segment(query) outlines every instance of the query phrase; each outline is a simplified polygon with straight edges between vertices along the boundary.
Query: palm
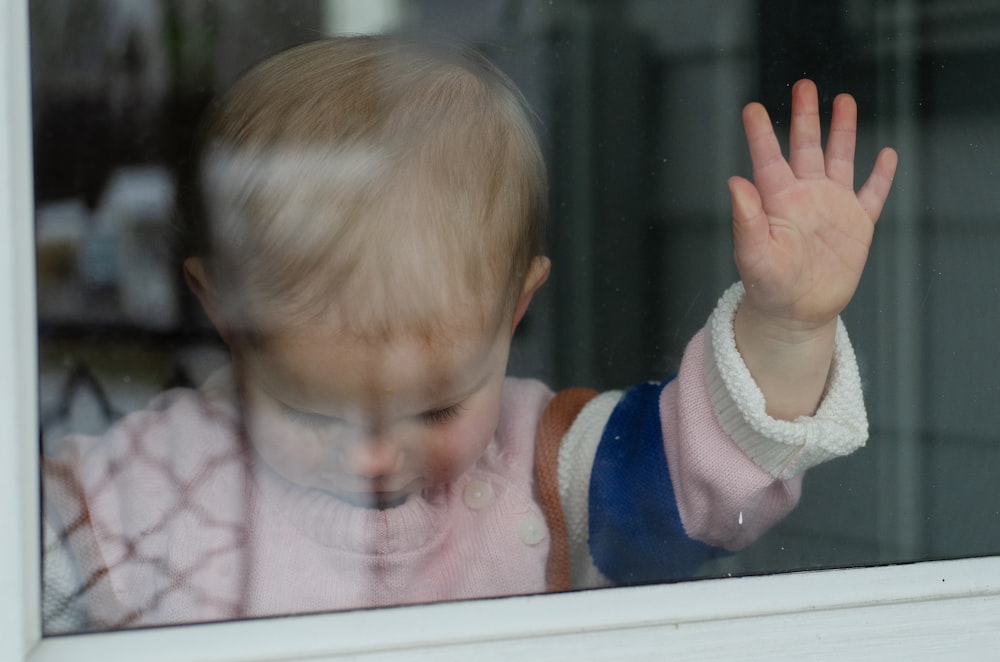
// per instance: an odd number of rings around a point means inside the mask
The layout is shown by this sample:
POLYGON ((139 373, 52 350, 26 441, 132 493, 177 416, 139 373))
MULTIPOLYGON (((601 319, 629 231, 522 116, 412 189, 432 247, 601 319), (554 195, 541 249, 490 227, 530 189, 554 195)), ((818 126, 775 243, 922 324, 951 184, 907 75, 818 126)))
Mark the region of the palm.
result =
POLYGON ((853 188, 857 105, 848 94, 836 97, 826 152, 822 151, 816 87, 809 81, 800 81, 793 89, 789 159, 785 161, 766 110, 758 104, 748 105, 744 112, 744 124, 753 164, 754 184, 738 176, 730 180, 734 220, 735 260, 747 292, 747 303, 773 319, 797 328, 819 327, 836 317, 854 294, 866 261, 875 223, 888 194, 896 164, 896 155, 890 148, 881 152, 869 178, 856 194, 853 188))

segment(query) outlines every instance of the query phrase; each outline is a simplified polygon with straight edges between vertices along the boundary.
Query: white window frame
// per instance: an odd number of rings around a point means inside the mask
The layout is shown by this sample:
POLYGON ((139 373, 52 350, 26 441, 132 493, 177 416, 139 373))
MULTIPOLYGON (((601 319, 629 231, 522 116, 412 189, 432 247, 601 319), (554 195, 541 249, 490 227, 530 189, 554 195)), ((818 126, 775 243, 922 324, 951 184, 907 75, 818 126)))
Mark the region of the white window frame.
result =
POLYGON ((42 638, 39 611, 39 561, 37 417, 37 347, 34 284, 27 0, 0 2, 0 272, 0 480, 0 522, 11 539, 0 545, 0 660, 46 662, 53 660, 229 660, 352 659, 449 660, 477 656, 538 659, 658 659, 662 658, 767 659, 939 659, 957 653, 964 659, 986 659, 1000 651, 1000 557, 690 582, 669 585, 615 589, 546 596, 522 597, 232 623, 42 638))

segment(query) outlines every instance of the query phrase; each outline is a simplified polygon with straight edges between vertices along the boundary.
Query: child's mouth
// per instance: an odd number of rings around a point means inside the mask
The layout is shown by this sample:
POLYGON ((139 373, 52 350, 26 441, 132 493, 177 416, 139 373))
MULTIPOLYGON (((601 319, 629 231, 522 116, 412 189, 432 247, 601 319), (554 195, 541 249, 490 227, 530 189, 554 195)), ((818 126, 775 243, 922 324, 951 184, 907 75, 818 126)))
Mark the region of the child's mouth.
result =
POLYGON ((366 488, 361 488, 350 490, 341 490, 336 493, 339 498, 355 506, 382 510, 392 508, 401 505, 411 496, 419 491, 421 486, 420 481, 415 479, 402 487, 397 487, 377 481, 370 481, 366 488))

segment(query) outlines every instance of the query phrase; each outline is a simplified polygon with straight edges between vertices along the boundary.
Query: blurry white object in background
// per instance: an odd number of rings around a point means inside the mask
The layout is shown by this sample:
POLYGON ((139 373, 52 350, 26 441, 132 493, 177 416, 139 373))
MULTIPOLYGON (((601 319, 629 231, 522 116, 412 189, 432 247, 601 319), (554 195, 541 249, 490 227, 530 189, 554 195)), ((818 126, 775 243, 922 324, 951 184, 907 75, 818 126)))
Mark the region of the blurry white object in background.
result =
POLYGON ((105 190, 98 213, 104 229, 117 237, 117 280, 120 312, 122 319, 147 328, 164 329, 174 326, 178 317, 177 275, 172 248, 170 219, 173 212, 174 184, 169 172, 162 166, 140 166, 120 169, 114 173, 105 190))
POLYGON ((81 252, 85 237, 91 222, 91 214, 81 199, 70 199, 53 203, 38 205, 36 212, 36 258, 40 299, 40 311, 43 315, 65 299, 79 297, 76 291, 66 294, 77 280, 82 259, 81 252))
POLYGON ((375 34, 392 32, 404 26, 412 10, 407 0, 327 0, 324 5, 324 32, 329 35, 340 34, 375 34))

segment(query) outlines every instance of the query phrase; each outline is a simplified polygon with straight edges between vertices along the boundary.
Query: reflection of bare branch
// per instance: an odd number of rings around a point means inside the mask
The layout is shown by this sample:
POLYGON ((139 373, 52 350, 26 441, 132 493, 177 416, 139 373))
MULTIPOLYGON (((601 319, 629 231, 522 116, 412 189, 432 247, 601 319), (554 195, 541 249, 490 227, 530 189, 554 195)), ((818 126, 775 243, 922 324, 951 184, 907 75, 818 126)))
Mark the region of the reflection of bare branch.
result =
POLYGON ((116 408, 111 401, 100 381, 90 368, 81 362, 75 360, 60 391, 60 398, 53 410, 41 415, 41 425, 43 430, 47 428, 56 422, 65 420, 69 417, 71 408, 76 397, 81 391, 90 391, 96 399, 99 412, 106 423, 110 423, 120 418, 124 414, 116 408))

